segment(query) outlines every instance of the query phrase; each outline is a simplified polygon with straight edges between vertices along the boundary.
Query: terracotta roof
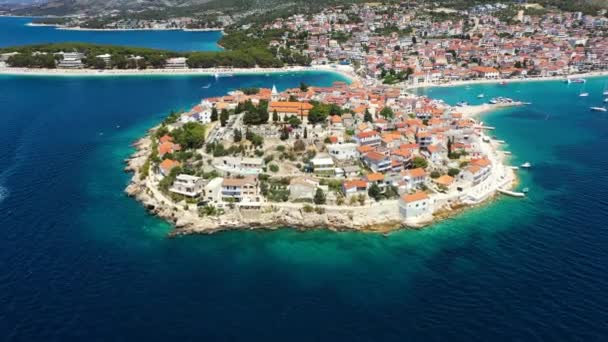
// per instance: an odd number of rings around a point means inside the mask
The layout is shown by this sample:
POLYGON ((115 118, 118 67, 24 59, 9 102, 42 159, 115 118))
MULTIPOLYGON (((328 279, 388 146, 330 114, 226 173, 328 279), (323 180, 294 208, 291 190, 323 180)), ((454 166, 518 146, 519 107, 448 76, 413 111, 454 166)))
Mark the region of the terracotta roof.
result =
POLYGON ((408 175, 415 178, 420 177, 425 177, 426 175, 426 173, 424 169, 422 168, 414 168, 416 169, 411 169, 406 171, 408 175))
POLYGON ((255 184, 255 177, 251 176, 243 178, 224 178, 222 182, 222 186, 243 186, 249 184, 255 184))
POLYGON ((405 203, 409 203, 428 199, 429 198, 426 192, 420 191, 413 194, 406 194, 401 197, 401 198, 405 203))
POLYGON ((366 175, 366 179, 371 182, 374 181, 380 181, 384 180, 384 175, 381 173, 371 173, 366 175))
POLYGON ((454 178, 448 175, 444 175, 434 180, 435 183, 442 185, 448 186, 452 184, 454 180, 454 178))
POLYGON ((175 167, 182 165, 177 161, 175 161, 170 159, 166 159, 162 161, 159 166, 164 172, 168 172, 175 167))
POLYGON ((363 180, 348 180, 350 181, 346 181, 343 183, 343 187, 346 189, 355 188, 366 188, 367 186, 367 181, 363 180))

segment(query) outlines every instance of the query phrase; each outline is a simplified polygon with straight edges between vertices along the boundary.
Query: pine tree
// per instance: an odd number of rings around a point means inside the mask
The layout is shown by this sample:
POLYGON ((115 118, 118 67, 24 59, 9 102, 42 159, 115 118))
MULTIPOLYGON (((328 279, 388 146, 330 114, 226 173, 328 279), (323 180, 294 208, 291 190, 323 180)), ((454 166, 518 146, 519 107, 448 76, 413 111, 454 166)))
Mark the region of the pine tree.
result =
POLYGON ((234 138, 234 142, 236 143, 241 141, 242 139, 242 134, 240 130, 238 129, 234 129, 234 133, 233 134, 234 138))
POLYGON ((218 113, 216 108, 214 107, 211 112, 211 116, 210 118, 212 122, 214 122, 218 120, 218 113))
POLYGON ((273 113, 272 118, 273 122, 278 122, 280 119, 278 114, 276 110, 274 110, 273 113))
POLYGON ((307 139, 308 135, 307 131, 307 127, 304 128, 303 137, 305 139, 307 139))
POLYGON ((324 193, 322 189, 318 188, 317 189, 314 198, 314 203, 318 205, 321 205, 326 203, 326 198, 324 193))
POLYGON ((225 109, 224 108, 221 112, 220 117, 221 126, 224 127, 225 127, 227 122, 229 118, 229 114, 227 110, 225 109))
POLYGON ((373 120, 372 116, 368 109, 366 109, 365 112, 364 117, 364 121, 367 122, 372 122, 373 120))

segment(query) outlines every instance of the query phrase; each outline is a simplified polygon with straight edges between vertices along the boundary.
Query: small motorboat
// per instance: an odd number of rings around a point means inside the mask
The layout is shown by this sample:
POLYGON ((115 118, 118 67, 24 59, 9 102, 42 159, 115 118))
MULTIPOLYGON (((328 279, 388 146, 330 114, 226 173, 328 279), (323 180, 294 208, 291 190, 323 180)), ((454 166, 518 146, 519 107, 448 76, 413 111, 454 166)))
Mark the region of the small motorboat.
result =
POLYGON ((591 112, 592 111, 599 112, 607 112, 608 110, 606 107, 590 107, 591 112))
POLYGON ((586 80, 581 78, 569 78, 565 81, 570 84, 571 83, 576 83, 580 84, 582 83, 586 83, 586 80))
POLYGON ((588 97, 589 95, 589 93, 585 92, 581 93, 580 92, 579 97, 588 97))
POLYGON ((603 102, 606 103, 608 103, 608 98, 605 98, 603 102))
POLYGON ((507 82, 505 81, 502 81, 498 84, 505 86, 503 85, 507 85, 507 82))
POLYGON ((480 94, 476 97, 479 98, 483 98, 486 96, 484 94, 480 94))
POLYGON ((527 162, 524 163, 520 166, 523 168, 531 168, 532 164, 531 166, 531 163, 527 162))
POLYGON ((530 188, 526 187, 522 189, 523 194, 524 193, 528 193, 529 191, 529 189, 530 188))
POLYGON ((469 103, 465 101, 460 101, 462 102, 458 102, 457 105, 457 106, 461 107, 468 106, 469 104, 469 103))

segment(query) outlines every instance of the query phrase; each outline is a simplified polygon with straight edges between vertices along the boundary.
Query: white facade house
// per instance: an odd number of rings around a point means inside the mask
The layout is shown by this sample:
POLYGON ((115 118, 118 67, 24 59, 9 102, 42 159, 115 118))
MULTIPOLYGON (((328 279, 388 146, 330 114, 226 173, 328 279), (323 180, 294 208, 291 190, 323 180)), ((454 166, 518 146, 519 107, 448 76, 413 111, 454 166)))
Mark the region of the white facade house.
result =
POLYGON ((314 173, 319 174, 333 174, 335 171, 335 166, 332 158, 326 155, 324 156, 317 156, 310 161, 313 169, 314 173))
POLYGON ((110 54, 103 54, 101 55, 97 55, 96 58, 98 58, 104 61, 104 62, 107 66, 111 64, 111 59, 112 55, 110 54))
POLYGON ((357 144, 351 143, 341 143, 335 144, 327 145, 328 152, 331 157, 337 160, 349 160, 349 159, 353 160, 358 158, 357 144))
POLYGON ((165 69, 187 69, 188 67, 187 62, 187 58, 183 57, 174 57, 176 58, 171 58, 167 59, 165 65, 165 69))
POLYGON ((433 208, 431 201, 427 193, 421 191, 413 194, 408 194, 401 196, 399 203, 399 210, 402 218, 406 220, 418 219, 425 218, 432 214, 433 208))
POLYGON ((204 180, 200 177, 193 176, 184 174, 179 174, 176 178, 174 182, 169 190, 171 192, 189 197, 197 197, 203 192, 204 188, 204 180))

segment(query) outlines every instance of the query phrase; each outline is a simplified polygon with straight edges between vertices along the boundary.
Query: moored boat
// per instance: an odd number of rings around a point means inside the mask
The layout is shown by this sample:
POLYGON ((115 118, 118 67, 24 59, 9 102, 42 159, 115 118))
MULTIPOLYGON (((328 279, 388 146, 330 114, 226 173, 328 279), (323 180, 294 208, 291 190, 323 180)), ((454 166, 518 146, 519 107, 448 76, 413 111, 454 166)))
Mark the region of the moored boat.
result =
POLYGON ((532 166, 530 162, 526 162, 522 164, 521 167, 524 168, 531 168, 531 166, 532 166))
POLYGON ((592 111, 601 112, 607 112, 608 110, 606 107, 590 107, 591 112, 592 111))
POLYGON ((588 97, 589 95, 589 93, 585 92, 583 92, 579 94, 579 97, 588 97))

